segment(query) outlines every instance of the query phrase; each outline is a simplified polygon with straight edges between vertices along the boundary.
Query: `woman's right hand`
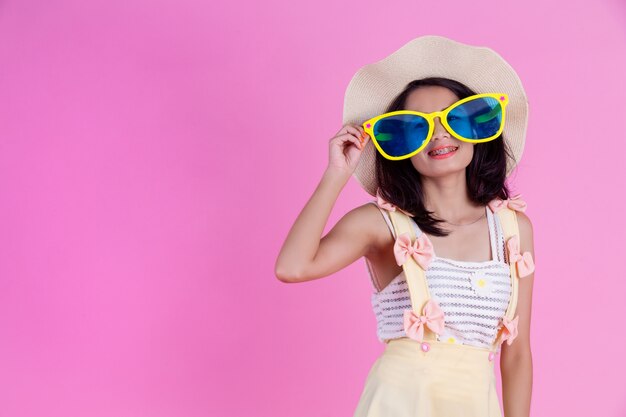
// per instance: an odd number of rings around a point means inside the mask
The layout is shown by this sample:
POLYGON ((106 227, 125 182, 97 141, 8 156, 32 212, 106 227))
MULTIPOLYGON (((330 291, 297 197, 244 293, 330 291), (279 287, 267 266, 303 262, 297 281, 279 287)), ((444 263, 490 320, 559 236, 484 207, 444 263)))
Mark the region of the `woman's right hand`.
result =
POLYGON ((349 176, 354 172, 360 157, 362 151, 370 137, 364 131, 362 126, 357 125, 345 124, 334 137, 330 139, 329 148, 329 160, 328 169, 335 170, 342 172, 349 176))

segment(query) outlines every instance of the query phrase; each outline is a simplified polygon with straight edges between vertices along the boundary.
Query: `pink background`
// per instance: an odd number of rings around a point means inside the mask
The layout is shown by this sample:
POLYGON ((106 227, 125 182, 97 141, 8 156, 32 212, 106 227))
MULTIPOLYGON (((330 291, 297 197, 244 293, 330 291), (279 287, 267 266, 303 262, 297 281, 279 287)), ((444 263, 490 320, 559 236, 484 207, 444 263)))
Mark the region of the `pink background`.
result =
MULTIPOLYGON (((391 3, 346 1, 225 3, 201 1, 82 0, 32 1, 3 0, 0 9, 0 416, 349 416, 353 412, 370 366, 384 348, 375 337, 375 319, 368 300, 372 289, 362 260, 327 278, 296 285, 284 284, 273 275, 274 261, 290 227, 315 188, 328 161, 328 140, 340 129, 344 90, 357 68, 384 57, 417 35, 436 34, 495 49, 517 69, 529 97, 531 111, 525 155, 510 185, 530 204, 527 213, 534 224, 536 273, 533 306, 534 416, 626 416, 625 301, 623 241, 626 179, 624 117, 626 58, 626 6, 618 1, 433 2, 401 1, 391 3)), ((352 179, 336 203, 326 231, 346 212, 370 199, 352 179)))

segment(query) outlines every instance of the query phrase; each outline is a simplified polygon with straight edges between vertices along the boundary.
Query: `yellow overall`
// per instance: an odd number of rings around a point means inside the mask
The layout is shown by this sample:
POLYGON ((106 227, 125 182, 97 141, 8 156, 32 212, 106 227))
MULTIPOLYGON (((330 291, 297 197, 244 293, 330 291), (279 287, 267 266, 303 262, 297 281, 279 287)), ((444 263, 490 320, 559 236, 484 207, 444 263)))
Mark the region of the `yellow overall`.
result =
MULTIPOLYGON (((453 344, 437 340, 435 333, 424 325, 424 334, 422 342, 406 337, 388 340, 383 353, 376 360, 368 373, 362 393, 353 417, 503 417, 495 385, 494 358, 499 349, 500 337, 496 337, 491 347, 487 348, 462 344, 453 344)), ((424 306, 430 298, 425 272, 411 256, 403 265, 414 313, 421 313, 424 306)), ((515 211, 506 206, 497 211, 504 234, 505 243, 511 236, 520 235, 515 211)), ((398 210, 389 211, 396 237, 408 232, 412 242, 416 239, 415 232, 407 215, 398 210)), ((510 267, 512 290, 505 317, 511 321, 516 311, 518 293, 518 275, 515 263, 508 261, 510 267)))

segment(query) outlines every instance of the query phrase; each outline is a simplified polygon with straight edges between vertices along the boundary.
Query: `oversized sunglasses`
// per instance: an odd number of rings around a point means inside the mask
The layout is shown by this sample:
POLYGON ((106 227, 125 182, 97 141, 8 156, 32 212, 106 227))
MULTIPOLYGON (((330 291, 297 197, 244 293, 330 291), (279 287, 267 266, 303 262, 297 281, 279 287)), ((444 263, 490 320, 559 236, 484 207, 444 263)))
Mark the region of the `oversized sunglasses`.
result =
POLYGON ((363 125, 365 132, 369 135, 379 152, 386 158, 392 160, 401 160, 409 158, 423 150, 431 139, 434 131, 434 118, 439 116, 441 123, 451 135, 462 141, 473 143, 486 142, 497 138, 503 130, 505 121, 505 110, 508 103, 508 95, 504 93, 483 93, 464 98, 454 103, 444 110, 431 113, 425 113, 408 110, 402 110, 385 113, 365 121, 363 125))

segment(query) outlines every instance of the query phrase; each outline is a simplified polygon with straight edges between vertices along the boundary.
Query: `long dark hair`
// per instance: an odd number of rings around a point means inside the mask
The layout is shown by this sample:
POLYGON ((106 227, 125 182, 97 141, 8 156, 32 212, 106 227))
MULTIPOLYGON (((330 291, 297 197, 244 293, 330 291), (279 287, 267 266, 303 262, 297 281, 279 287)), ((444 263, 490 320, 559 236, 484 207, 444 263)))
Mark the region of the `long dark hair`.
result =
MULTIPOLYGON (((424 196, 421 181, 421 175, 414 167, 410 159, 395 161, 384 158, 380 153, 376 151, 376 175, 381 196, 386 200, 400 208, 413 214, 415 221, 422 231, 435 236, 446 236, 450 233, 436 225, 444 221, 431 216, 432 212, 427 211, 424 205, 424 196)), ((515 157, 507 146, 501 134, 498 138, 487 142, 475 144, 473 157, 466 170, 467 187, 470 200, 481 205, 485 205, 495 198, 508 199, 510 194, 505 182, 506 178, 506 156, 515 157)), ((462 83, 451 79, 439 77, 429 77, 410 82, 405 88, 391 103, 387 108, 387 112, 405 109, 406 99, 411 92, 423 86, 441 86, 449 89, 460 99, 473 95, 478 94, 462 83)))

